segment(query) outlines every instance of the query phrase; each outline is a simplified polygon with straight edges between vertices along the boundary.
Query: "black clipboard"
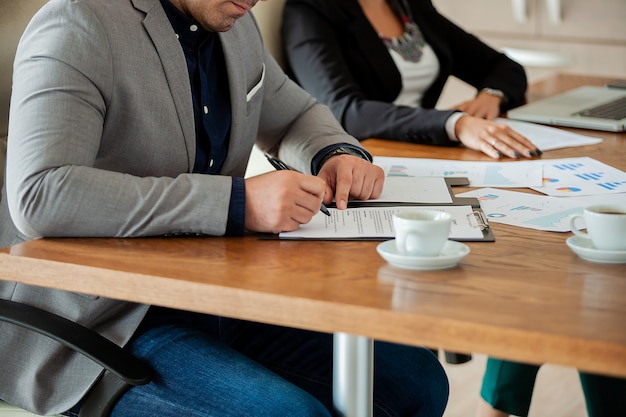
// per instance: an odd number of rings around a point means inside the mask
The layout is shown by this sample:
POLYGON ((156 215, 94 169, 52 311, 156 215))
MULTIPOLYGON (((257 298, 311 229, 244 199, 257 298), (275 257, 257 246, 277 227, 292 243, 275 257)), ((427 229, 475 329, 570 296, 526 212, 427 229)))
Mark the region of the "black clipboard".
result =
MULTIPOLYGON (((453 191, 452 187, 459 186, 469 186, 469 179, 464 177, 445 177, 444 179, 452 201, 451 203, 430 203, 408 202, 382 202, 354 200, 349 201, 348 208, 367 207, 398 207, 402 206, 419 207, 438 206, 436 207, 453 206, 471 206, 472 210, 470 221, 473 225, 481 230, 483 237, 479 239, 471 239, 467 238, 459 239, 450 238, 450 240, 465 241, 495 242, 495 235, 490 227, 486 216, 482 210, 478 199, 471 197, 456 197, 453 191)), ((342 238, 325 238, 322 240, 361 240, 378 241, 383 239, 375 237, 365 237, 361 238, 352 238, 348 239, 342 238)), ((257 234, 259 239, 283 239, 278 234, 261 233, 257 234)), ((326 206, 330 208, 336 208, 336 204, 332 203, 326 206)), ((306 240, 315 240, 313 239, 303 239, 306 240)), ((284 240, 293 240, 287 238, 284 240)))

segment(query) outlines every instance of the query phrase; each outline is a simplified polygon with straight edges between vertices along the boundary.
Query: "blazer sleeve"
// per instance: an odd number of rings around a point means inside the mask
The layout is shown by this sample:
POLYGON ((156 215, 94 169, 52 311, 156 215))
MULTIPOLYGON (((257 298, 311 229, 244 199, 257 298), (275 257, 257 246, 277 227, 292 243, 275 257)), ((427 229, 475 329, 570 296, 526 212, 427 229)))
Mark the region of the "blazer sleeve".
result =
POLYGON ((397 106, 389 102, 370 99, 352 76, 340 46, 341 42, 331 21, 318 11, 316 2, 287 1, 284 12, 282 32, 287 62, 296 81, 313 95, 317 99, 328 106, 347 132, 360 140, 371 138, 378 138, 426 144, 449 145, 457 143, 450 140, 445 130, 445 122, 454 111, 441 111, 430 109, 397 106))

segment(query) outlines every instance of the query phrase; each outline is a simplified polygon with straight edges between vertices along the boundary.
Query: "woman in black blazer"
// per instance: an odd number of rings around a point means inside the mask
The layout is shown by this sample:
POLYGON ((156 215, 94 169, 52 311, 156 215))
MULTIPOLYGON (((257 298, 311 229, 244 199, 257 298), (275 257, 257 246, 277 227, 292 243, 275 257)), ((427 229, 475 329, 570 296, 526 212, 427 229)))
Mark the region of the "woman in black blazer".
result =
POLYGON ((288 73, 322 103, 328 105, 347 131, 360 140, 372 137, 435 145, 453 145, 459 142, 496 158, 506 155, 514 158, 536 156, 541 152, 528 140, 505 125, 491 121, 501 112, 523 103, 527 84, 524 68, 466 32, 438 13, 429 0, 287 0, 284 10, 282 32, 288 73), (424 61, 420 82, 428 83, 417 88, 423 95, 412 104, 393 104, 403 90, 403 77, 384 40, 402 36, 417 27, 401 56, 410 61, 422 52, 424 61), (477 97, 450 110, 434 110, 435 105, 447 80, 452 75, 479 89, 477 97))

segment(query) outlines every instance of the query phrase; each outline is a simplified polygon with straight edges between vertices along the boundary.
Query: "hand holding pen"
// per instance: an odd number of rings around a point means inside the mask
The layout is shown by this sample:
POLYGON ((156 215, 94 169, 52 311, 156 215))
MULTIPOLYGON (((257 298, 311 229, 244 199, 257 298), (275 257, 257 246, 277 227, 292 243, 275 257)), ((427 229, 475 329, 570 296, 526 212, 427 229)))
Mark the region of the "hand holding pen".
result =
MULTIPOLYGON (((278 170, 286 170, 297 171, 287 165, 282 161, 277 158, 274 157, 267 153, 265 153, 265 156, 273 167, 278 170)), ((326 215, 330 217, 330 213, 328 209, 325 205, 324 203, 321 203, 320 211, 326 215)))

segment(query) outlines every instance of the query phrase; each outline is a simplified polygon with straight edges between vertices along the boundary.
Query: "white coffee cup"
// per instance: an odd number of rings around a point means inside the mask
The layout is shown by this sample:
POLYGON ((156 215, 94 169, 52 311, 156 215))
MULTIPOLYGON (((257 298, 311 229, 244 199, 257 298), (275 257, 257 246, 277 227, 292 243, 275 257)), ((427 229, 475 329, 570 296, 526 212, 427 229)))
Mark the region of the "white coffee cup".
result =
POLYGON ((600 204, 589 206, 585 208, 583 214, 576 214, 570 217, 570 225, 573 233, 581 237, 591 240, 595 248, 602 250, 611 250, 615 251, 626 250, 626 205, 616 204, 600 204), (587 233, 580 231, 576 226, 576 219, 583 218, 585 222, 587 233))
POLYGON ((439 255, 448 238, 450 232, 452 220, 450 214, 445 212, 426 209, 403 209, 393 214, 393 223, 395 234, 395 241, 397 252, 402 255, 426 257, 439 255))

